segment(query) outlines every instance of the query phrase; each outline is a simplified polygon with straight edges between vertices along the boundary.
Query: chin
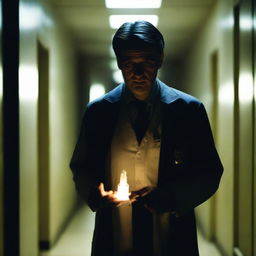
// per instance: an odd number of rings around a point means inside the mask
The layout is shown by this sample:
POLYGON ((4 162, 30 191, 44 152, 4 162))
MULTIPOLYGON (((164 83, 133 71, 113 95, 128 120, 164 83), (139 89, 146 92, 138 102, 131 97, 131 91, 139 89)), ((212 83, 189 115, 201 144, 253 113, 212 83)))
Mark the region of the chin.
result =
POLYGON ((149 94, 146 92, 138 91, 134 91, 132 92, 134 96, 134 97, 140 100, 144 100, 147 99, 147 98, 149 94))

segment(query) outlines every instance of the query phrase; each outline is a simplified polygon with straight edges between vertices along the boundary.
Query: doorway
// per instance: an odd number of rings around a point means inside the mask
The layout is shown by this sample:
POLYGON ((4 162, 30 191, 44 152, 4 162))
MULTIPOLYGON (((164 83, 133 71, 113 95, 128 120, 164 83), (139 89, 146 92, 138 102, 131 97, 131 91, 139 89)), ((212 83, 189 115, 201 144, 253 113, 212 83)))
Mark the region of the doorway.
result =
MULTIPOLYGON (((211 124, 215 143, 219 142, 218 141, 217 135, 218 137, 218 76, 219 78, 218 71, 218 52, 217 50, 212 53, 210 61, 211 61, 210 65, 211 71, 211 93, 212 97, 211 114, 211 124)), ((217 197, 217 192, 210 200, 210 232, 209 236, 210 240, 216 242, 216 228, 217 208, 216 210, 217 204, 216 205, 217 197)))
POLYGON ((45 250, 50 248, 49 240, 50 233, 49 226, 50 218, 49 211, 49 193, 50 189, 49 174, 49 53, 47 49, 38 41, 38 79, 39 83, 38 106, 38 169, 39 201, 38 221, 39 239, 39 246, 40 250, 45 250))

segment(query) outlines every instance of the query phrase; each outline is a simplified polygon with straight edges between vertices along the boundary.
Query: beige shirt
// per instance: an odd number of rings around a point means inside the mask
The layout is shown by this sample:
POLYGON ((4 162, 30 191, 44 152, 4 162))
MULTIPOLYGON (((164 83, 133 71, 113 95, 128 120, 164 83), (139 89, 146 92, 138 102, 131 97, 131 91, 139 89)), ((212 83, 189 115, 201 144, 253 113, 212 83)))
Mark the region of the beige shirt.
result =
MULTIPOLYGON (((126 170, 128 181, 130 191, 137 190, 147 186, 156 186, 158 179, 158 173, 160 149, 160 140, 154 139, 151 132, 147 131, 139 146, 135 134, 127 118, 119 121, 112 141, 111 150, 111 170, 110 175, 111 187, 115 192, 117 190, 117 186, 120 180, 120 175, 122 170, 126 170)), ((116 254, 114 255, 121 255, 132 250, 132 207, 129 205, 125 205, 114 209, 113 219, 114 231, 114 242, 116 254)))

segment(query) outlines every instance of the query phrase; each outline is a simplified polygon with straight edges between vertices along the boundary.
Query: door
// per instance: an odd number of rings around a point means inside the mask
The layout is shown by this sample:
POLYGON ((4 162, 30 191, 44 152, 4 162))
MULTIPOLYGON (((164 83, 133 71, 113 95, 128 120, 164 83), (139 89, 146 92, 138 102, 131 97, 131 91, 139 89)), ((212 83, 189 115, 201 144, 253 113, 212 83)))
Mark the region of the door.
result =
POLYGON ((234 60, 235 102, 235 175, 235 187, 234 228, 234 255, 239 256, 248 256, 253 255, 253 222, 254 192, 253 190, 254 186, 253 181, 254 159, 254 107, 253 103, 254 99, 253 82, 253 55, 252 32, 253 25, 252 8, 253 0, 243 0, 235 8, 235 22, 234 45, 234 60))

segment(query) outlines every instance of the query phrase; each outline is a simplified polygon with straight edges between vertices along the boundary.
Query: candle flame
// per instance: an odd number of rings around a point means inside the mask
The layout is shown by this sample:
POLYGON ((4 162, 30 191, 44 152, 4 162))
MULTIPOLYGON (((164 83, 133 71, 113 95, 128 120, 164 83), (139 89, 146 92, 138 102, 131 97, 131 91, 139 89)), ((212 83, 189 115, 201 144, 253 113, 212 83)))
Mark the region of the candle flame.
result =
POLYGON ((120 200, 129 200, 129 184, 127 182, 127 174, 125 170, 122 170, 120 177, 120 183, 118 185, 117 191, 116 198, 120 200))

